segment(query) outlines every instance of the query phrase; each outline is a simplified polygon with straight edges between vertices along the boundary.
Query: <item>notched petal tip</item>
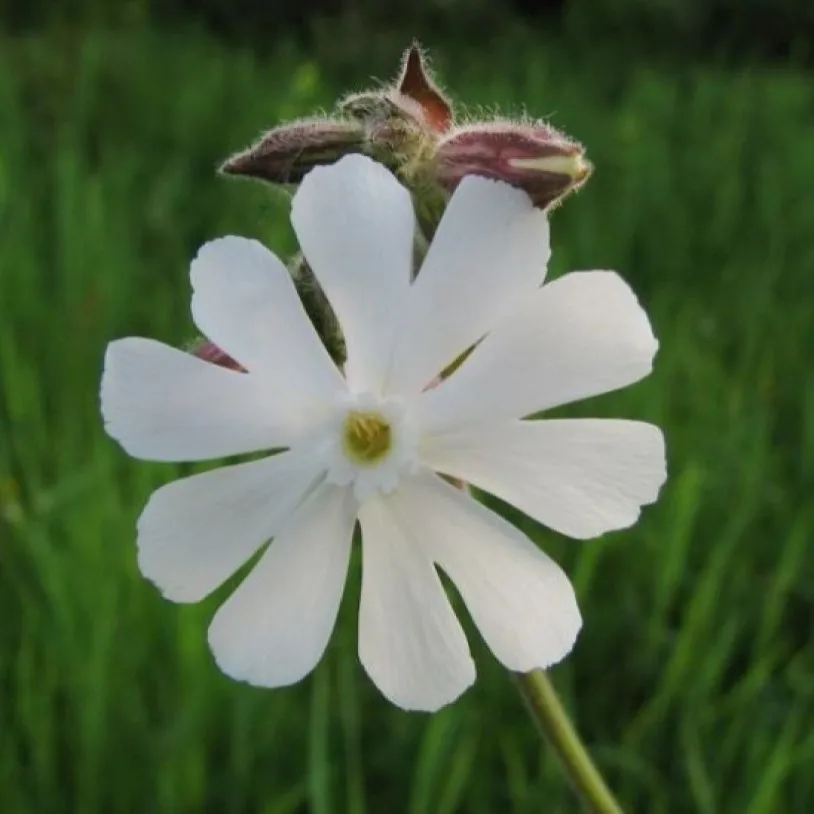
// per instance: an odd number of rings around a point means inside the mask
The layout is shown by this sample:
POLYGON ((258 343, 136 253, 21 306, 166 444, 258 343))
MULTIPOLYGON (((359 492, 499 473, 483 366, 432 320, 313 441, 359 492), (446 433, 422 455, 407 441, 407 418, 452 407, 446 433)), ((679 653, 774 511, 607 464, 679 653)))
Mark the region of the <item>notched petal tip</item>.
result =
POLYGON ((105 432, 131 455, 135 456, 126 439, 126 432, 123 423, 126 419, 125 408, 127 399, 126 390, 128 377, 126 369, 133 353, 138 351, 140 343, 151 341, 138 337, 128 337, 111 341, 105 350, 100 388, 100 411, 103 419, 105 432))
MULTIPOLYGON (((472 174, 464 177, 458 185, 454 194, 459 198, 466 196, 486 198, 493 198, 496 202, 494 207, 497 213, 499 206, 505 206, 509 203, 516 210, 531 212, 535 210, 534 202, 526 191, 509 183, 503 179, 484 175, 472 174)), ((541 214, 540 219, 545 219, 541 214)))
POLYGON ((100 389, 100 409, 106 434, 117 443, 129 455, 134 458, 153 459, 152 455, 148 454, 141 448, 140 439, 134 436, 131 425, 138 420, 138 416, 134 416, 130 405, 133 399, 133 387, 137 385, 138 379, 143 377, 143 372, 137 362, 143 343, 149 343, 153 341, 138 337, 127 337, 110 342, 105 351, 100 389))
POLYGON ((626 330, 630 342, 634 342, 644 354, 649 354, 650 367, 659 348, 659 342, 655 335, 651 321, 638 296, 628 281, 615 270, 590 270, 572 271, 555 281, 556 285, 566 283, 583 287, 586 292, 591 294, 593 301, 603 303, 606 312, 611 313, 620 324, 627 323, 626 330))
POLYGON ((99 401, 100 412, 104 422, 106 432, 112 437, 114 437, 107 426, 111 420, 111 397, 112 379, 116 352, 113 346, 117 343, 124 340, 116 340, 108 344, 104 355, 102 376, 100 384, 99 401))
POLYGON ((235 235, 224 235, 213 239, 202 244, 197 251, 190 265, 190 278, 193 289, 207 282, 210 276, 219 277, 230 274, 249 258, 274 256, 259 240, 235 235))
POLYGON ((666 483, 669 474, 666 445, 666 440, 663 430, 656 425, 645 422, 631 422, 639 425, 643 444, 642 453, 648 460, 650 464, 651 474, 648 491, 641 493, 640 498, 642 507, 654 504, 658 499, 662 489, 666 483))

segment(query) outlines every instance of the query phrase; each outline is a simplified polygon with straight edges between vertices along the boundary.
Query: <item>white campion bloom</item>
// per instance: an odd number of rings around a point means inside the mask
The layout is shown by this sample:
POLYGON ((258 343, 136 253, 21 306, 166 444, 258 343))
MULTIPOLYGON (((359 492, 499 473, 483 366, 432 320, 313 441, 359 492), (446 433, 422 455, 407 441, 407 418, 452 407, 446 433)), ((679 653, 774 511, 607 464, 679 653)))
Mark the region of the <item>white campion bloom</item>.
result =
POLYGON ((611 271, 576 272, 541 287, 550 252, 547 220, 523 192, 482 178, 467 178, 455 191, 416 279, 412 279, 415 220, 410 195, 385 168, 359 155, 310 172, 293 199, 292 221, 302 250, 337 315, 347 344, 345 372, 333 363, 309 321, 283 262, 256 241, 229 236, 204 245, 191 265, 192 314, 199 329, 247 371, 228 370, 147 338, 127 338, 109 344, 102 385, 102 408, 107 430, 134 457, 164 461, 195 461, 283 448, 283 452, 178 480, 154 492, 138 522, 138 559, 141 570, 173 602, 195 602, 210 594, 271 540, 254 568, 214 616, 208 639, 220 669, 236 679, 267 687, 291 685, 313 670, 327 647, 343 593, 355 524, 361 525, 363 569, 359 623, 359 659, 387 699, 405 709, 433 711, 457 698, 476 678, 467 640, 440 581, 437 566, 450 577, 493 654, 513 672, 549 667, 570 652, 582 623, 573 588, 561 568, 510 523, 440 476, 463 480, 496 495, 548 527, 573 538, 588 538, 635 523, 642 505, 653 502, 665 477, 663 436, 655 425, 623 420, 525 420, 530 414, 629 385, 648 374, 657 346, 646 315, 624 281, 611 271), (476 348, 452 375, 433 389, 427 385, 476 342, 476 348))

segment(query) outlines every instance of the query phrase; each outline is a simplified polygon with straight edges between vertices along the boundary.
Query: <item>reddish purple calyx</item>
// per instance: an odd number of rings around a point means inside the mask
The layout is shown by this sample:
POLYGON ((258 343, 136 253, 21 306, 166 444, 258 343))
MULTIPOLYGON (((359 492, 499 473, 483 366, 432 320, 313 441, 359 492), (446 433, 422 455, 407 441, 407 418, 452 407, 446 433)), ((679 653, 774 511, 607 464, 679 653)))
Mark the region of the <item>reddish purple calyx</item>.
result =
POLYGON ((504 181, 526 191, 538 206, 545 208, 581 185, 590 175, 592 167, 585 158, 582 146, 569 140, 557 130, 546 125, 532 127, 507 123, 488 123, 462 128, 452 133, 439 144, 436 155, 435 175, 441 185, 451 190, 467 175, 477 175, 504 181))
POLYGON ((208 362, 215 364, 224 368, 240 372, 248 372, 239 363, 213 343, 204 339, 193 351, 194 355, 208 362))

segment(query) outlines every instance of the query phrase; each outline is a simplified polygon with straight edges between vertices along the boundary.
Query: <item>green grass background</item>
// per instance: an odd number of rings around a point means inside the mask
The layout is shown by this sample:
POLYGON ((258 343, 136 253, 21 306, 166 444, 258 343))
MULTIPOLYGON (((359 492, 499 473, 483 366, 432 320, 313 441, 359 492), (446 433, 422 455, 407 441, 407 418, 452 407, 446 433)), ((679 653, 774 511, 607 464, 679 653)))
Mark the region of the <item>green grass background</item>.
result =
MULTIPOLYGON (((458 703, 434 716, 403 713, 383 700, 357 664, 355 631, 358 573, 353 576, 330 649, 313 677, 288 690, 264 691, 233 683, 218 672, 206 648, 205 628, 224 591, 199 606, 172 606, 141 578, 135 566, 134 523, 150 491, 179 474, 176 467, 131 461, 101 430, 97 392, 104 347, 113 337, 140 334, 179 344, 194 335, 188 311, 188 262, 200 242, 225 233, 258 236, 280 252, 292 249, 286 198, 258 185, 215 178, 213 167, 269 125, 331 103, 338 93, 390 72, 398 52, 371 48, 371 63, 276 48, 259 55, 184 33, 5 38, 0 49, 0 810, 3 814, 250 813, 566 814, 580 810, 549 751, 541 745, 511 681, 474 638, 480 680, 458 703)), ((601 267, 619 269, 640 294, 662 343, 654 376, 627 391, 592 401, 571 413, 641 418, 666 428, 671 479, 635 529, 582 544, 524 525, 573 575, 586 625, 572 656, 552 674, 599 764, 631 813, 763 814, 814 812, 814 550, 814 148, 814 86, 805 72, 783 67, 723 68, 642 63, 623 50, 602 54, 532 40, 493 43, 488 58, 463 44, 436 48, 436 63, 448 86, 472 113, 482 107, 544 115, 585 143, 598 169, 588 187, 553 216, 554 271, 601 267)))

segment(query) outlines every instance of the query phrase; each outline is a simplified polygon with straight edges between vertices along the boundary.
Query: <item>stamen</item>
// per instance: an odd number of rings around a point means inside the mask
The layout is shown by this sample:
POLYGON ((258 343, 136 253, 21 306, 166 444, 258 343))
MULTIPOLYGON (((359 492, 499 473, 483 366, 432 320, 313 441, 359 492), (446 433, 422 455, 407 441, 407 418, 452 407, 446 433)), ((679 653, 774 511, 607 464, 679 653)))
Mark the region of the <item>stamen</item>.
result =
POLYGON ((347 455, 359 465, 369 465, 377 463, 391 450, 392 436, 390 424, 384 416, 377 412, 354 412, 349 414, 344 424, 343 443, 344 449, 347 455))

